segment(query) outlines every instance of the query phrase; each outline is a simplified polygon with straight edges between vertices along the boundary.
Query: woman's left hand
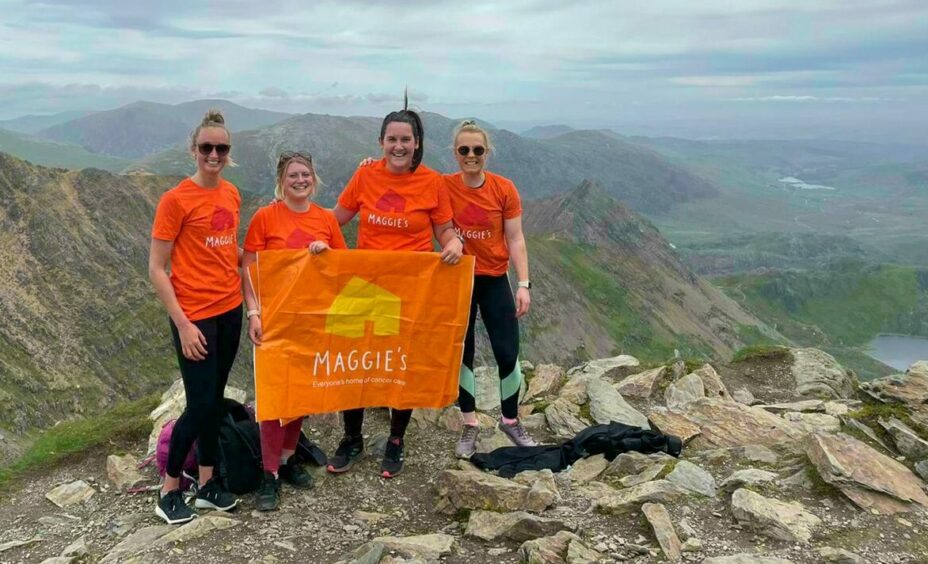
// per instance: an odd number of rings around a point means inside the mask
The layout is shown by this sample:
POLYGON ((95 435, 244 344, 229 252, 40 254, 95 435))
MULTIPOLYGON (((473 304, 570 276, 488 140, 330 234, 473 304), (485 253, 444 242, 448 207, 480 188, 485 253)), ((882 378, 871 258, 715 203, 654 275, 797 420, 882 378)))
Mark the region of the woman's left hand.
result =
POLYGON ((330 249, 329 245, 323 241, 314 241, 309 244, 309 253, 316 255, 321 253, 326 250, 330 249))
POLYGON ((530 292, 527 288, 521 287, 517 290, 515 298, 516 306, 516 317, 519 318, 527 314, 530 308, 531 300, 530 292))
POLYGON ((440 255, 442 263, 451 264, 458 264, 463 253, 463 245, 458 237, 453 237, 443 248, 440 255))

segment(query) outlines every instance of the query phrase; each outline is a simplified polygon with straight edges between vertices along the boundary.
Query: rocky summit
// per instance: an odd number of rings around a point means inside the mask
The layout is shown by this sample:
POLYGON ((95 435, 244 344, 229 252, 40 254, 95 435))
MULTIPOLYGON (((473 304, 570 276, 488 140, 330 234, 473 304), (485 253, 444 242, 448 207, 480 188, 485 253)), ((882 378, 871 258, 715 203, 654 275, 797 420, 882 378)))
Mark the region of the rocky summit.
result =
MULTIPOLYGON (((528 470, 507 479, 452 456, 461 421, 457 407, 417 411, 407 439, 407 469, 395 480, 380 479, 375 445, 382 444, 389 421, 385 410, 372 410, 365 427, 369 447, 350 473, 334 477, 315 467, 316 488, 308 491, 283 487, 279 511, 257 512, 253 493, 242 495, 238 509, 230 514, 202 511, 198 519, 180 526, 165 526, 153 513, 158 474, 144 462, 151 446, 145 437, 119 441, 12 483, 0 503, 0 562, 91 563, 217 562, 278 563, 297 561, 351 564, 504 562, 557 563, 671 562, 718 563, 917 563, 928 553, 928 498, 919 441, 927 441, 924 362, 901 374, 860 386, 832 359, 804 349, 798 354, 809 372, 801 375, 791 358, 784 357, 782 371, 793 376, 774 388, 743 363, 688 368, 684 363, 650 367, 627 355, 591 361, 575 367, 524 363, 527 382, 521 412, 538 440, 555 445, 575 432, 612 416, 656 431, 684 434, 688 441, 680 457, 627 451, 610 460, 601 455, 581 459, 564 471, 528 470), (839 421, 837 427, 802 424, 801 415, 826 415, 839 421), (756 406, 734 401, 729 388, 753 394, 756 406)), ((303 430, 330 453, 341 436, 337 417, 310 417, 303 430)), ((166 391, 150 416, 152 432, 184 407, 177 386, 166 391)), ((486 435, 500 414, 494 405, 478 414, 486 435)), ((480 443, 482 452, 506 443, 494 439, 480 443)), ((241 398, 249 393, 232 388, 227 394, 241 398)))

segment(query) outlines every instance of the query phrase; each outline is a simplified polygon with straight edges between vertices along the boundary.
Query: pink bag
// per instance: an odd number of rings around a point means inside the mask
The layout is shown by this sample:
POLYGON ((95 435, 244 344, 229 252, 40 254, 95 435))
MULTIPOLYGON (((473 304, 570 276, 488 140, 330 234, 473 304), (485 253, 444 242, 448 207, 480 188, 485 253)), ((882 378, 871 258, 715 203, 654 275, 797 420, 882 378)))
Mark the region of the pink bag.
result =
MULTIPOLYGON (((166 475, 171 436, 177 419, 171 419, 162 428, 159 434, 155 456, 159 474, 162 478, 166 475)), ((196 457, 196 442, 194 442, 184 462, 181 475, 180 486, 182 490, 186 490, 194 483, 185 475, 196 476, 198 472, 198 467, 196 457)))

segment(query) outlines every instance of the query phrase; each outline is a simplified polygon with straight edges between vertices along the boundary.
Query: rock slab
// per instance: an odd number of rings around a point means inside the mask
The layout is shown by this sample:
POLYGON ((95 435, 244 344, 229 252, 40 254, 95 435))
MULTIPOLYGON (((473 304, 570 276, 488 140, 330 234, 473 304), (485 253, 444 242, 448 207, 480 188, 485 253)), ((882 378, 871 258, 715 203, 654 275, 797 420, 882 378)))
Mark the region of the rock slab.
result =
POLYGON ((767 536, 789 542, 808 542, 811 538, 814 529, 821 524, 821 519, 806 510, 801 504, 794 502, 789 503, 765 497, 744 488, 735 491, 731 499, 731 505, 732 513, 739 523, 767 536))
POLYGON ((83 480, 77 480, 70 483, 60 485, 48 492, 45 497, 59 507, 65 507, 76 504, 82 503, 88 500, 95 494, 95 490, 83 480))
POLYGON ((674 529, 669 513, 664 505, 652 503, 645 503, 641 509, 649 523, 662 550, 668 561, 675 562, 679 562, 682 558, 682 544, 674 529))

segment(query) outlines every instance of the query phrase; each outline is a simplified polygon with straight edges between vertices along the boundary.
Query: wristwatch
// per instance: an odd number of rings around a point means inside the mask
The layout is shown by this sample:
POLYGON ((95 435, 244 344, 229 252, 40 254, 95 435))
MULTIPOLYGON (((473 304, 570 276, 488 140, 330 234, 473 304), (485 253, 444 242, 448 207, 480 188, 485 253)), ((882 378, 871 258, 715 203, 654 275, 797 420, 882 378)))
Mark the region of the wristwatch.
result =
POLYGON ((523 281, 518 281, 518 287, 522 288, 531 289, 532 285, 530 280, 525 280, 523 281))

